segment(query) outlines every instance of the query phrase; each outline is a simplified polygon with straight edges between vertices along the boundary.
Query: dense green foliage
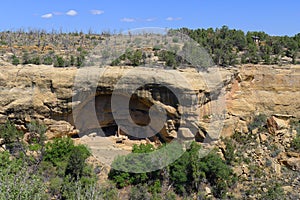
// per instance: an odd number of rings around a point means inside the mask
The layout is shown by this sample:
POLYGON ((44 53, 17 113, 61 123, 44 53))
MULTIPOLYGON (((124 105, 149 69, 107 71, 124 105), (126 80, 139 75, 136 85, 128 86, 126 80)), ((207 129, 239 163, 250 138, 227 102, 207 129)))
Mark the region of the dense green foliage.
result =
POLYGON ((178 68, 179 63, 183 61, 182 60, 181 57, 176 55, 174 52, 166 51, 160 51, 158 54, 159 60, 164 61, 167 66, 172 67, 173 67, 175 70, 177 66, 178 68))
MULTIPOLYGON (((130 154, 127 156, 123 156, 117 157, 114 163, 122 167, 120 168, 125 170, 121 171, 112 169, 109 174, 110 179, 112 179, 117 185, 117 186, 121 188, 132 184, 134 185, 142 183, 154 183, 156 179, 158 179, 160 174, 159 171, 150 172, 144 173, 135 173, 125 172, 128 167, 125 163, 135 163, 137 169, 142 166, 147 166, 147 164, 143 160, 137 159, 133 156, 131 156, 135 154, 130 154)), ((136 145, 133 146, 133 148, 132 152, 135 153, 148 153, 154 151, 154 147, 152 145, 148 144, 147 145, 141 144, 140 146, 136 145)))
POLYGON ((80 50, 77 54, 76 56, 72 55, 69 57, 62 56, 58 55, 55 55, 54 52, 51 52, 46 55, 41 56, 34 52, 32 52, 24 51, 22 57, 20 57, 20 58, 15 55, 12 56, 11 61, 13 65, 24 64, 22 65, 31 64, 39 65, 41 64, 48 65, 52 65, 55 67, 64 67, 75 66, 79 67, 83 66, 85 58, 88 53, 89 52, 79 49, 80 50))
POLYGON ((270 64, 280 64, 279 58, 286 56, 292 59, 292 64, 296 63, 297 54, 300 48, 300 33, 292 37, 284 36, 271 36, 263 32, 259 32, 255 31, 246 33, 241 30, 231 29, 226 26, 215 29, 210 28, 206 29, 198 29, 192 30, 185 28, 178 29, 179 31, 190 36, 208 51, 212 56, 215 64, 224 66, 233 65, 237 63, 251 63, 255 64, 259 63, 270 64), (257 36, 260 41, 254 41, 257 36))
MULTIPOLYGON (((199 151, 202 147, 194 142, 193 142, 188 150, 177 160, 169 166, 163 169, 152 172, 140 173, 142 174, 119 171, 112 169, 108 177, 113 180, 120 188, 130 185, 136 185, 133 189, 134 196, 141 195, 136 187, 140 187, 145 184, 148 186, 147 190, 153 194, 158 194, 163 184, 167 184, 173 186, 176 192, 181 195, 186 195, 199 192, 201 184, 208 182, 213 188, 213 192, 216 197, 225 197, 228 189, 233 183, 235 179, 235 177, 230 167, 218 156, 213 152, 204 157, 199 157, 199 151)), ((150 144, 146 145, 135 146, 132 153, 145 153, 155 151, 154 147, 150 144)), ((114 162, 120 162, 124 159, 130 158, 130 154, 128 155, 117 158, 114 162)))
MULTIPOLYGON (((183 149, 183 144, 177 143, 171 154, 167 144, 157 148, 149 144, 133 145, 132 154, 117 157, 112 166, 118 166, 118 170, 112 168, 109 174, 109 179, 113 181, 99 184, 97 177, 92 167, 85 162, 91 154, 87 147, 83 145, 77 145, 69 138, 61 138, 45 143, 45 135, 46 127, 36 122, 32 122, 26 125, 30 137, 23 141, 23 135, 12 123, 8 122, 0 127, 0 138, 2 138, 0 146, 0 199, 87 199, 122 199, 125 192, 129 199, 176 199, 180 196, 184 199, 206 199, 205 188, 211 188, 213 197, 219 199, 230 199, 237 180, 246 186, 239 192, 244 198, 253 197, 260 199, 282 199, 285 194, 283 190, 284 182, 276 179, 263 171, 270 170, 272 165, 271 158, 276 159, 279 148, 270 141, 264 141, 264 145, 270 150, 270 154, 263 164, 257 165, 252 157, 252 153, 244 154, 249 150, 257 147, 257 137, 252 137, 260 134, 244 133, 235 133, 232 138, 222 139, 222 147, 220 146, 225 159, 221 159, 215 150, 205 154, 201 146, 197 142, 192 142, 185 152, 183 149), (136 170, 146 168, 159 160, 155 156, 159 157, 167 152, 169 158, 178 151, 181 157, 166 167, 154 171, 139 173, 126 172, 129 163, 133 163, 136 170), (242 167, 243 171, 248 171, 246 176, 244 172, 237 177, 232 171, 242 167), (149 154, 153 160, 143 159, 134 155, 149 154), (152 154, 162 149, 168 149, 162 154, 152 154)), ((254 117, 250 127, 254 129, 264 127, 266 122, 266 116, 260 115, 254 117)), ((299 133, 291 144, 291 151, 299 151, 299 133)), ((291 129, 299 131, 300 124, 298 120, 291 120, 291 129)), ((282 175, 291 174, 293 181, 297 174, 292 171, 282 167, 282 175)), ((294 199, 299 198, 296 194, 294 199)))
MULTIPOLYGON (((127 64, 125 65, 138 66, 144 63, 145 56, 141 50, 137 49, 138 50, 127 49, 124 54, 123 54, 118 58, 116 60, 112 61, 111 65, 113 66, 117 66, 121 64, 123 62, 127 64)), ((105 52, 101 52, 103 53, 104 56, 105 54, 105 52)))
POLYGON ((19 58, 16 57, 16 55, 13 55, 11 59, 12 59, 12 63, 13 65, 17 65, 21 63, 20 62, 19 58))
POLYGON ((75 145, 70 138, 61 138, 45 144, 45 126, 39 124, 35 122, 26 125, 30 132, 30 136, 25 143, 22 139, 23 135, 16 128, 12 123, 8 122, 0 127, 0 138, 3 139, 0 146, 3 150, 0 153, 0 199, 22 199, 26 200, 37 199, 49 199, 53 198, 58 199, 116 199, 117 195, 116 189, 111 185, 101 187, 97 182, 96 176, 91 167, 84 161, 91 155, 89 150, 84 145, 75 145))
POLYGON ((0 199, 22 199, 26 200, 33 199, 45 199, 47 196, 46 191, 46 187, 41 177, 29 171, 26 165, 22 159, 10 159, 10 154, 7 151, 0 153, 1 160, 0 163, 0 199))

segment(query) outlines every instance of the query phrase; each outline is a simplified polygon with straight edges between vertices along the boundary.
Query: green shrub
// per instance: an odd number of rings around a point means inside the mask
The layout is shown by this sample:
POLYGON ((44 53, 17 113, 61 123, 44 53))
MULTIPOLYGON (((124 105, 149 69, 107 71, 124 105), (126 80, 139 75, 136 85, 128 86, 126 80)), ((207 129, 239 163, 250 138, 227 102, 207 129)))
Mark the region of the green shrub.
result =
POLYGON ((206 178, 212 186, 213 188, 213 192, 214 196, 220 198, 224 198, 228 189, 236 180, 235 176, 234 176, 231 168, 225 164, 223 160, 217 155, 213 153, 210 153, 210 154, 203 158, 201 161, 200 166, 201 164, 200 170, 204 171, 205 172, 205 176, 206 178))
POLYGON ((61 191, 62 197, 62 199, 80 199, 78 200, 89 199, 94 200, 103 199, 102 197, 102 193, 99 183, 98 185, 95 181, 89 182, 87 182, 82 179, 77 180, 73 180, 69 177, 65 177, 62 187, 61 191))
POLYGON ((160 180, 155 180, 152 186, 151 184, 149 187, 149 191, 152 195, 153 194, 161 193, 162 189, 162 186, 160 180))
POLYGON ((17 129, 14 124, 9 121, 7 121, 4 125, 0 125, 0 138, 4 139, 4 142, 5 144, 12 143, 21 138, 21 132, 17 130, 17 129))
MULTIPOLYGON (((124 171, 120 171, 112 169, 109 174, 109 178, 115 182, 120 188, 130 185, 148 184, 148 189, 152 194, 156 194, 160 192, 161 184, 164 180, 165 176, 161 174, 168 173, 167 177, 177 193, 183 195, 190 193, 197 192, 200 188, 201 183, 205 180, 213 187, 213 192, 216 197, 225 197, 229 187, 231 187, 236 180, 236 178, 231 169, 217 154, 213 152, 204 157, 199 157, 199 151, 202 147, 194 141, 188 150, 183 153, 181 157, 167 167, 163 169, 152 172, 138 174, 126 172, 125 171, 129 169, 125 162, 135 163, 137 167, 140 165, 148 165, 142 161, 137 160, 130 154, 126 156, 122 156, 115 159, 113 166, 117 166, 118 169, 124 169, 124 171)), ((135 145, 133 148, 133 152, 138 153, 145 153, 154 151, 154 147, 148 144, 139 146, 135 145)))
POLYGON ((78 67, 82 67, 84 63, 85 57, 81 52, 80 55, 76 57, 76 66, 78 67))
POLYGON ((233 163, 235 160, 236 154, 235 156, 235 151, 236 147, 234 143, 231 139, 227 138, 223 140, 226 146, 226 149, 224 153, 225 161, 226 159, 227 164, 233 164, 233 163))
POLYGON ((45 56, 43 59, 43 64, 48 65, 52 65, 53 64, 53 60, 51 56, 45 56))
POLYGON ((112 62, 110 65, 112 66, 116 66, 120 65, 121 61, 118 57, 117 59, 116 59, 113 61, 112 62))
POLYGON ((264 126, 266 125, 267 117, 267 116, 263 114, 258 114, 260 115, 255 116, 251 123, 248 125, 248 129, 251 131, 257 128, 259 128, 259 130, 264 130, 264 126))
POLYGON ((151 194, 147 193, 147 186, 145 185, 138 184, 140 185, 133 186, 131 189, 129 197, 129 200, 143 200, 141 199, 145 200, 150 199, 150 195, 151 194))
POLYGON ((24 160, 15 158, 9 158, 12 156, 7 152, 3 152, 5 153, 0 153, 0 199, 21 199, 28 200, 35 199, 39 200, 48 199, 46 192, 46 186, 43 181, 41 177, 30 172, 30 168, 24 160))
POLYGON ((73 66, 75 65, 75 58, 72 54, 70 58, 70 65, 73 66))
POLYGON ((107 200, 116 200, 120 199, 118 197, 118 191, 116 187, 112 183, 108 182, 108 185, 106 185, 101 188, 102 198, 102 199, 107 200))
POLYGON ((281 186, 280 184, 276 183, 273 185, 272 185, 269 187, 267 192, 262 195, 261 199, 263 200, 267 200, 271 199, 273 200, 277 200, 286 199, 284 198, 285 196, 284 191, 281 186))
POLYGON ((162 49, 162 45, 154 45, 153 50, 154 51, 158 51, 162 49))
POLYGON ((56 195, 60 194, 62 186, 63 186, 63 179, 57 176, 55 177, 51 179, 50 178, 49 187, 49 191, 51 195, 56 195))
POLYGON ((224 197, 228 189, 235 181, 235 177, 230 167, 217 155, 213 152, 202 158, 199 157, 199 151, 201 146, 195 143, 192 143, 191 148, 180 157, 182 158, 179 159, 170 166, 170 179, 174 182, 174 186, 177 192, 181 194, 192 191, 197 192, 202 181, 205 179, 213 186, 213 192, 216 197, 224 197))
POLYGON ((291 146, 295 151, 300 152, 300 121, 298 120, 291 120, 290 123, 291 130, 296 130, 297 132, 297 133, 296 137, 292 140, 291 145, 291 146))
POLYGON ((160 51, 158 55, 160 60, 163 61, 165 61, 167 66, 175 68, 179 66, 180 60, 180 59, 175 53, 167 51, 160 51))
POLYGON ((186 188, 188 188, 190 186, 189 181, 191 176, 190 165, 190 161, 189 163, 190 157, 190 156, 188 152, 185 152, 180 158, 170 165, 170 179, 174 184, 175 189, 177 193, 182 194, 186 193, 186 188))
POLYGON ((41 64, 41 60, 39 56, 38 55, 33 57, 32 57, 29 62, 32 64, 39 65, 41 64))
POLYGON ((85 161, 91 154, 89 150, 83 145, 81 145, 75 146, 73 141, 69 138, 58 138, 51 142, 47 143, 45 147, 45 154, 43 158, 45 162, 51 162, 60 172, 64 171, 66 175, 70 175, 73 178, 77 178, 82 176, 85 165, 86 167, 85 161))
POLYGON ((179 41, 180 40, 176 37, 175 37, 171 40, 175 43, 178 43, 179 41))
POLYGON ((4 125, 0 125, 0 139, 1 137, 4 141, 2 142, 6 145, 6 149, 10 151, 10 153, 19 154, 19 153, 23 154, 22 150, 24 145, 22 142, 22 133, 18 130, 17 129, 14 124, 9 121, 7 121, 4 125))
POLYGON ((143 54, 141 50, 137 50, 133 52, 131 56, 128 57, 128 58, 133 66, 139 66, 141 63, 141 59, 142 61, 143 54))
POLYGON ((54 62, 54 67, 65 67, 65 62, 66 62, 63 57, 59 56, 56 56, 56 58, 54 62))
POLYGON ((122 188, 126 186, 131 184, 136 185, 141 183, 152 182, 159 178, 159 171, 150 172, 146 173, 133 173, 125 172, 131 169, 128 167, 131 166, 131 163, 135 163, 135 167, 138 168, 143 168, 147 167, 147 163, 146 163, 142 160, 138 159, 140 158, 136 156, 136 153, 148 153, 154 151, 155 148, 150 144, 143 144, 139 145, 134 145, 133 148, 132 153, 134 154, 130 154, 125 156, 120 156, 115 159, 112 165, 113 167, 111 171, 109 173, 109 178, 115 182, 117 186, 117 187, 122 188), (121 169, 119 170, 115 170, 114 168, 121 169))
POLYGON ((69 138, 58 138, 56 139, 55 139, 51 142, 47 143, 45 147, 45 154, 43 159, 52 163, 55 165, 59 165, 60 161, 61 162, 67 161, 69 157, 71 152, 75 145, 74 145, 73 141, 69 138))
POLYGON ((81 145, 73 147, 73 148, 70 153, 69 160, 68 158, 68 163, 66 167, 66 175, 70 175, 71 177, 76 179, 80 178, 83 174, 83 172, 85 165, 85 161, 91 154, 85 146, 81 145))
POLYGON ((291 145, 291 147, 296 151, 300 153, 300 135, 299 134, 292 140, 291 145))
POLYGON ((176 194, 174 192, 170 191, 168 191, 165 195, 164 199, 167 200, 176 200, 176 194))
POLYGON ((12 63, 13 65, 17 65, 21 63, 20 62, 19 58, 17 58, 14 54, 11 59, 12 59, 12 63))

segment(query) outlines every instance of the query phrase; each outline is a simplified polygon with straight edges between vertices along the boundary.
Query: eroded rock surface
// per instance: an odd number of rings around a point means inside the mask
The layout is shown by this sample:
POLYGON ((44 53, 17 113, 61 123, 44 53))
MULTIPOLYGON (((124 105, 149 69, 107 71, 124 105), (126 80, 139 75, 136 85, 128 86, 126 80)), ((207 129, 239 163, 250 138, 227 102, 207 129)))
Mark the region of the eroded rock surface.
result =
MULTIPOLYGON (((66 135, 74 135, 78 133, 89 132, 101 127, 107 135, 124 134, 131 134, 127 132, 135 132, 134 127, 128 125, 128 120, 137 125, 147 127, 150 123, 149 132, 157 123, 161 126, 158 132, 163 140, 171 140, 178 137, 178 128, 188 128, 192 134, 196 135, 196 139, 200 141, 219 139, 220 133, 226 136, 231 136, 235 131, 242 132, 248 132, 247 125, 254 113, 264 113, 268 115, 279 115, 300 118, 299 102, 300 96, 300 66, 285 67, 271 66, 259 66, 247 65, 229 69, 211 69, 207 72, 198 72, 194 69, 171 70, 124 67, 90 68, 86 71, 75 68, 55 68, 47 66, 9 66, 0 67, 0 120, 3 124, 8 118, 21 126, 33 120, 39 120, 48 125, 48 134, 50 138, 66 135), (133 96, 124 95, 124 90, 131 90, 135 92, 133 96), (158 115, 163 111, 166 117, 164 123, 158 115), (195 102, 191 105, 180 102, 186 100, 195 102), (129 106, 124 107, 122 102, 129 102, 129 106), (115 100, 113 106, 111 100, 113 95, 115 100), (119 116, 114 116, 117 110, 119 116), (118 127, 122 127, 121 131, 118 127)), ((134 137, 151 137, 155 135, 147 135, 148 129, 141 135, 130 135, 134 137)), ((285 126, 278 116, 273 122, 280 126, 285 126)), ((182 134, 190 139, 190 134, 182 134)), ((280 127, 273 127, 274 131, 280 127)))

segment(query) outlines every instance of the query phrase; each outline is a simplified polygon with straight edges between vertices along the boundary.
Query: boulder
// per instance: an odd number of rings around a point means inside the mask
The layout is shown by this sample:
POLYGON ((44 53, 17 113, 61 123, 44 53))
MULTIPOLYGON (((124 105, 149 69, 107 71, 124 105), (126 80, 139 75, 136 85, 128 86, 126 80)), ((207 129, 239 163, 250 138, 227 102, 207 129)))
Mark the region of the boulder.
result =
POLYGON ((185 140, 191 140, 195 138, 195 136, 191 131, 189 128, 179 128, 178 133, 178 137, 185 140))
POLYGON ((281 119, 274 117, 276 116, 273 116, 267 119, 267 124, 269 133, 270 133, 275 135, 278 130, 288 129, 289 127, 289 122, 290 121, 281 119))
POLYGON ((259 133, 259 138, 261 143, 262 143, 266 141, 267 141, 268 137, 266 134, 262 133, 260 135, 259 133))
POLYGON ((278 160, 280 163, 285 165, 289 168, 295 171, 299 171, 300 169, 300 157, 298 153, 283 152, 285 153, 280 153, 278 156, 278 160), (294 157, 289 157, 291 156, 296 156, 294 157))
POLYGON ((294 158, 288 158, 288 159, 283 161, 283 163, 291 169, 295 171, 299 171, 300 169, 300 158, 296 158, 292 157, 294 158))
POLYGON ((65 121, 57 121, 50 125, 49 125, 48 129, 45 134, 48 139, 61 138, 59 137, 68 136, 73 136, 78 135, 79 131, 74 128, 71 124, 65 121))

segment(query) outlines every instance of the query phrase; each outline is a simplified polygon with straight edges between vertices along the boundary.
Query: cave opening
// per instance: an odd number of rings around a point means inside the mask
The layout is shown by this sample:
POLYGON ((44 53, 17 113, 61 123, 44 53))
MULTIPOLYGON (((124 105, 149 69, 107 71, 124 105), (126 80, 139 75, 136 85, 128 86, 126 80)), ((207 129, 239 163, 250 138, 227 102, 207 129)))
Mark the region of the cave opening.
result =
MULTIPOLYGON (((126 126, 129 118, 133 121, 133 123, 139 126, 148 126, 152 120, 157 122, 158 118, 151 119, 149 115, 150 109, 154 104, 160 106, 161 110, 165 110, 164 114, 166 121, 162 121, 167 124, 167 121, 173 120, 174 122, 175 129, 179 127, 180 119, 180 114, 178 110, 179 102, 176 96, 172 91, 172 90, 165 86, 157 84, 147 84, 141 87, 140 87, 130 96, 129 105, 125 108, 117 106, 116 110, 121 113, 116 120, 113 113, 112 104, 112 98, 113 90, 102 90, 101 88, 97 88, 96 94, 87 96, 90 96, 81 105, 78 109, 79 111, 77 115, 76 122, 72 123, 76 128, 80 130, 80 135, 88 135, 92 133, 97 133, 98 136, 106 137, 118 135, 124 135, 133 140, 155 137, 161 139, 160 135, 160 131, 157 131, 156 135, 148 135, 144 134, 145 136, 131 134, 133 133, 129 131, 123 130, 120 125, 122 123, 122 127, 126 126), (128 111, 130 115, 128 118, 128 111), (125 109, 127 109, 125 113, 125 109)), ((118 102, 128 101, 128 97, 121 93, 113 97, 116 97, 118 102)), ((164 125, 161 129, 165 129, 164 125)))
MULTIPOLYGON (((174 107, 177 112, 179 103, 175 94, 168 87, 157 84, 148 84, 138 88, 130 97, 129 106, 124 109, 129 109, 130 116, 132 120, 136 125, 141 126, 148 126, 151 121, 149 114, 150 109, 156 102, 160 102, 164 105, 174 107)), ((146 139, 140 136, 131 135, 131 133, 127 133, 123 130, 120 130, 112 112, 111 103, 112 94, 106 94, 100 94, 95 97, 95 108, 98 122, 105 136, 111 136, 120 134, 128 136, 128 138, 133 140, 138 139, 146 139)), ((167 120, 175 120, 178 122, 175 127, 179 127, 179 118, 171 115, 167 114, 167 120)), ((126 96, 118 95, 118 101, 123 101, 126 96)), ((158 132, 155 136, 161 139, 161 138, 158 132)), ((118 119, 118 121, 122 121, 124 119, 118 119)), ((120 109, 119 112, 123 112, 120 109)))

